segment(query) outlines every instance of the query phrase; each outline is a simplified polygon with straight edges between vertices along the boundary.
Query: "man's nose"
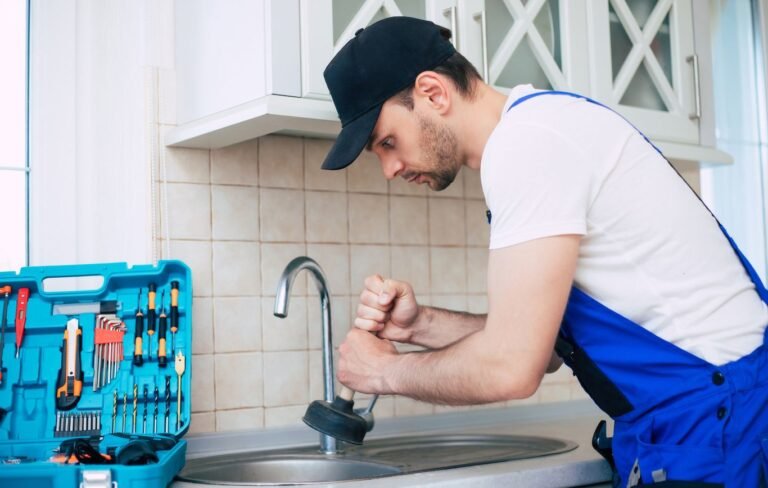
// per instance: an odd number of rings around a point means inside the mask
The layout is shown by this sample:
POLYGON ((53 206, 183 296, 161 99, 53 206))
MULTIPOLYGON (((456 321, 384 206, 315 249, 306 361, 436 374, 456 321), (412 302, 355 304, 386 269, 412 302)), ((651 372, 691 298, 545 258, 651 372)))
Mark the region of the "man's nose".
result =
POLYGON ((389 156, 381 159, 381 164, 384 175, 388 180, 391 180, 398 176, 404 169, 404 165, 398 158, 389 156))

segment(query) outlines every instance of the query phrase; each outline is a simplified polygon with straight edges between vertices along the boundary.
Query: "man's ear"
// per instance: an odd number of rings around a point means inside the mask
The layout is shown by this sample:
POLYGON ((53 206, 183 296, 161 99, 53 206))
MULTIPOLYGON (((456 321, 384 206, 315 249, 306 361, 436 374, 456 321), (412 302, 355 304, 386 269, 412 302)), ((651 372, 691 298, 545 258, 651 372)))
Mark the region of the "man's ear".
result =
POLYGON ((414 85, 414 98, 418 98, 425 103, 428 108, 438 111, 438 113, 443 114, 450 108, 451 101, 449 88, 445 78, 432 71, 426 71, 419 74, 414 85))

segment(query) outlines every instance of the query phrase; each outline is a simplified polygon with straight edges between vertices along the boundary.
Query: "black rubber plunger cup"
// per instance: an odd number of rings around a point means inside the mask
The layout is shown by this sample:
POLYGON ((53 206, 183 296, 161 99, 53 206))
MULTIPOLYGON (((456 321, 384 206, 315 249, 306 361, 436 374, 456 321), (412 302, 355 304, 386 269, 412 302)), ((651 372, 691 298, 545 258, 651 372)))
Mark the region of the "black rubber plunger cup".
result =
POLYGON ((313 429, 347 443, 361 445, 367 431, 367 425, 365 419, 353 411, 353 402, 354 391, 344 386, 331 404, 326 401, 317 400, 312 402, 307 409, 303 421, 313 429))

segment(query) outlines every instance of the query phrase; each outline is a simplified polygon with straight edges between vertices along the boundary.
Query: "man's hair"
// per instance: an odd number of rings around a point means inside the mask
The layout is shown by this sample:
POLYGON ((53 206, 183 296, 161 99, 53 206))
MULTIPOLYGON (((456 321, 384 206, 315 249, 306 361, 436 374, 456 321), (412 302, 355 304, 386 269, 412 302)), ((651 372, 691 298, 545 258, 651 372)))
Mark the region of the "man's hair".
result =
MULTIPOLYGON (((482 79, 475 67, 462 55, 457 51, 435 68, 431 70, 439 74, 446 76, 454 85, 461 96, 470 100, 474 99, 476 82, 482 79)), ((406 106, 410 111, 414 109, 413 90, 413 84, 392 97, 400 104, 406 106)), ((442 36, 448 40, 451 38, 451 30, 443 28, 441 31, 442 36)))

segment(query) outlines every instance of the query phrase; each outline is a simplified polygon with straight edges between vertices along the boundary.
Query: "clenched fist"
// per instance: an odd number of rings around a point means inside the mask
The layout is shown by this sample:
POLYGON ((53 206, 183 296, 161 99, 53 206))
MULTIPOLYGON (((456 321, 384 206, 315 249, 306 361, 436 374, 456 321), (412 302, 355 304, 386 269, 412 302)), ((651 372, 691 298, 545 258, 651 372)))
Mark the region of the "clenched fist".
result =
POLYGON ((378 337, 402 343, 410 343, 414 332, 413 327, 420 313, 420 308, 416 301, 411 285, 405 282, 382 278, 380 275, 373 275, 366 278, 354 321, 354 325, 359 328, 377 333, 378 337))

